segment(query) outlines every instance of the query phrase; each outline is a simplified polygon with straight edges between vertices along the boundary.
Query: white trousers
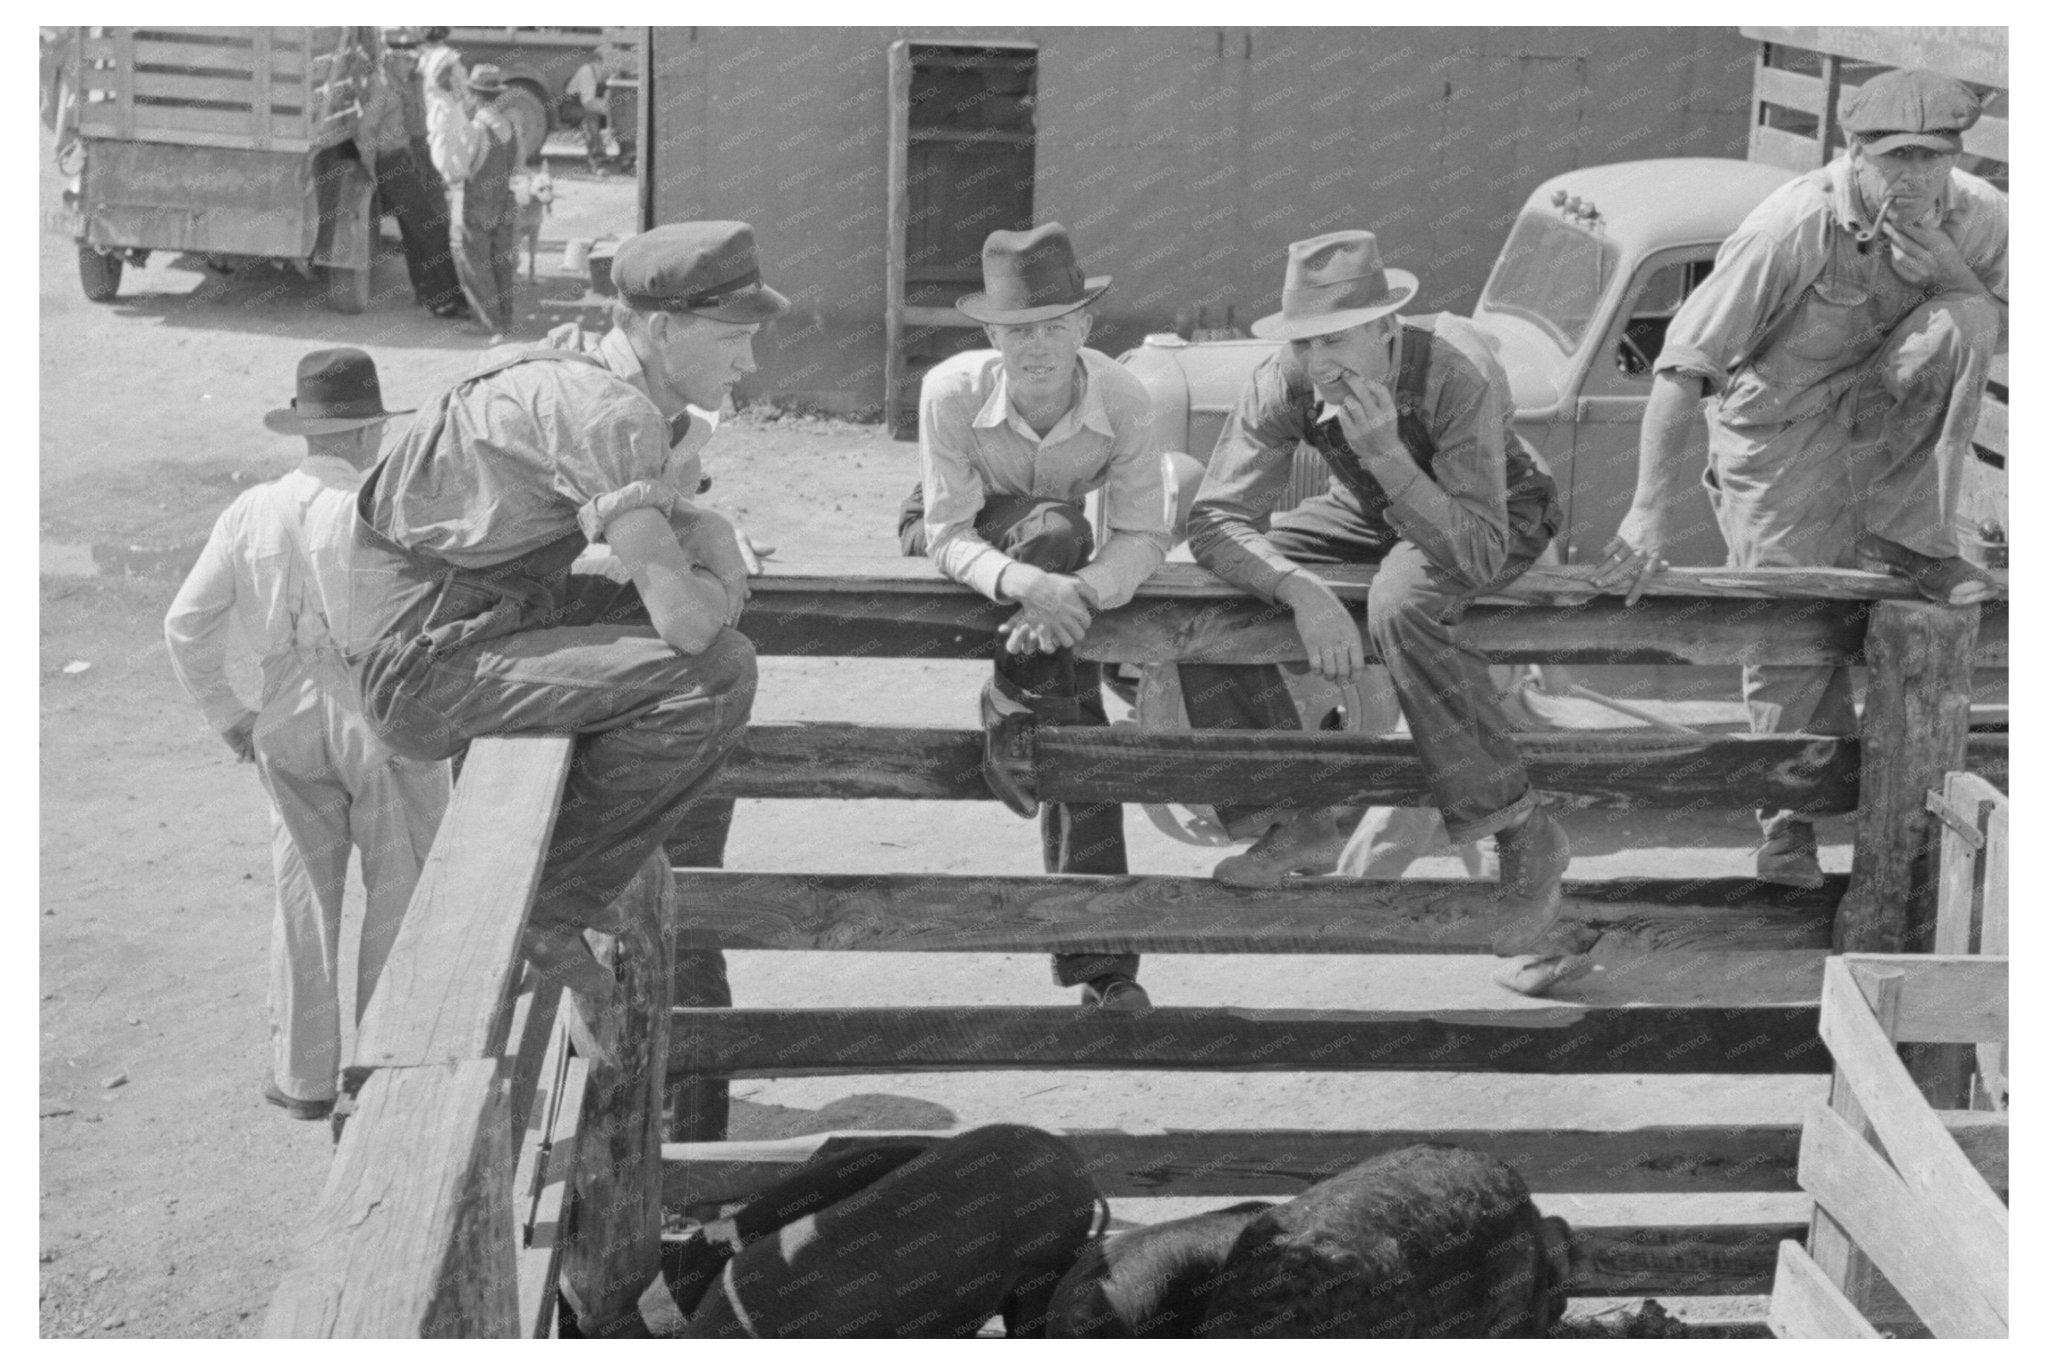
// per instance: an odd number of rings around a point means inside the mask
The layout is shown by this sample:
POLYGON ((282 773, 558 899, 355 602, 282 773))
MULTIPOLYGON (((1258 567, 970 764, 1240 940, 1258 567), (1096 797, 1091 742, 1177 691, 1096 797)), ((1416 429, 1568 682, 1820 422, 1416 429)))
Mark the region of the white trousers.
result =
POLYGON ((327 674, 339 661, 273 682, 253 733, 257 766, 271 801, 276 902, 272 939, 269 1003, 273 1069, 278 1086, 293 1099, 333 1099, 341 1063, 339 979, 343 901, 350 850, 357 852, 367 901, 356 971, 356 1018, 361 1020, 398 930, 449 797, 448 765, 400 758, 379 743, 327 674))

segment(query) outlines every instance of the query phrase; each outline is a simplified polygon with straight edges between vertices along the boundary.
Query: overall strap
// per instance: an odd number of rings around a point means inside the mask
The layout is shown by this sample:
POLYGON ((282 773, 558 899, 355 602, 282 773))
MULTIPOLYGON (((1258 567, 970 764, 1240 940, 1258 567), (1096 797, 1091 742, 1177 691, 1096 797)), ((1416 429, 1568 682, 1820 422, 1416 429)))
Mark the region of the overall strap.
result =
POLYGON ((1433 478, 1433 459, 1437 447, 1426 417, 1426 388, 1430 367, 1435 316, 1403 319, 1402 360, 1395 391, 1398 434, 1423 472, 1433 478))

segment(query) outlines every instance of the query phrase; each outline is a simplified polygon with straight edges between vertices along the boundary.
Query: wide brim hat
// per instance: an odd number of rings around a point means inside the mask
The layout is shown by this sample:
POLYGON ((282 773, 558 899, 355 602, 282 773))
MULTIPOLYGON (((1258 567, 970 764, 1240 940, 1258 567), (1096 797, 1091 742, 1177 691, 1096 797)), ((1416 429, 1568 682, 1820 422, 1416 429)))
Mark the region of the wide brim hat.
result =
POLYGON ((1289 341, 1347 330, 1398 311, 1413 299, 1420 287, 1415 274, 1385 267, 1374 233, 1348 229, 1291 244, 1279 312, 1262 317, 1251 325, 1252 335, 1263 339, 1289 341))
POLYGON ((960 298, 954 306, 967 317, 986 324, 1026 324, 1058 317, 1086 307, 1104 294, 1112 284, 1109 276, 1085 277, 1078 265, 1069 235, 1060 223, 1050 223, 1025 231, 997 230, 985 240, 982 256, 983 291, 960 298))
POLYGON ((297 393, 288 406, 265 413, 264 425, 274 432, 292 435, 319 435, 343 432, 411 413, 416 409, 384 409, 374 360, 366 352, 353 348, 336 348, 309 353, 298 362, 296 381, 297 393))
POLYGON ((752 226, 740 221, 722 220, 669 224, 638 233, 621 244, 613 257, 610 276, 620 298, 638 311, 684 312, 726 323, 764 323, 787 313, 793 306, 788 298, 763 282, 752 226))
POLYGON ((466 84, 470 91, 481 94, 491 94, 502 93, 508 88, 503 77, 502 68, 494 64, 484 63, 476 66, 469 71, 466 84))

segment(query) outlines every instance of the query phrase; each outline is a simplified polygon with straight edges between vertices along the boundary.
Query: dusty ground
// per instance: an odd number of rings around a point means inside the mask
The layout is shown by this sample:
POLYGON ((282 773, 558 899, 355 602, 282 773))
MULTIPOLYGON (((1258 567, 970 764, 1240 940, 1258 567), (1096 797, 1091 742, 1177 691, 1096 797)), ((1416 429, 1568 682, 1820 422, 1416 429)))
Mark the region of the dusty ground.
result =
MULTIPOLYGON (((160 640, 161 613, 213 516, 242 486, 284 472, 297 452, 258 420, 288 395, 295 357, 318 344, 362 344, 380 359, 389 401, 403 406, 469 366, 479 344, 410 307, 395 247, 377 262, 378 303, 357 319, 326 312, 314 285, 267 271, 218 279, 158 257, 104 307, 81 298, 68 239, 53 230, 59 185, 44 157, 40 264, 41 504, 40 1328, 44 1335, 228 1336, 253 1334, 329 1163, 328 1132, 263 1105, 269 840, 259 790, 176 689, 160 640)), ((1004 1073, 739 1082, 734 1136, 772 1136, 837 1127, 944 1126, 1006 1118, 1075 1127, 1589 1125, 1793 1120, 1815 1085, 1624 1077, 1597 1081, 1415 1075, 1360 1078, 1004 1073)), ((810 555, 887 553, 894 504, 915 473, 915 451, 869 427, 741 420, 712 446, 713 502, 770 541, 810 555)), ((1034 872, 1034 832, 990 803, 746 803, 735 826, 730 863, 742 869, 1034 872)), ((1307 1006, 1418 1001, 1500 1003, 1481 959, 1153 958, 1145 978, 1159 1001, 1307 1006)), ((841 955, 735 954, 733 985, 744 1003, 1052 1003, 1043 962, 1025 957, 841 955)), ((980 665, 765 660, 759 717, 967 724, 980 665)), ((1581 875, 1727 875, 1746 867, 1746 820, 1571 819, 1581 875)), ((579 292, 558 270, 560 239, 627 223, 628 184, 588 182, 559 161, 561 197, 523 331, 534 336, 550 321, 536 301, 579 292)), ((1218 852, 1172 842, 1133 811, 1129 821, 1134 871, 1199 874, 1218 852)), ((1554 1200, 1556 1212, 1591 1222, 1666 1216, 1646 1200, 1554 1200)), ((1685 1222, 1797 1215, 1798 1200, 1695 1203, 1685 1222)), ((1130 1201, 1121 1217, 1156 1218, 1180 1201, 1130 1201)), ((1644 982, 1621 972, 1599 989, 1621 996, 1644 982)), ((1431 859, 1418 872, 1455 876, 1454 860, 1431 859)))

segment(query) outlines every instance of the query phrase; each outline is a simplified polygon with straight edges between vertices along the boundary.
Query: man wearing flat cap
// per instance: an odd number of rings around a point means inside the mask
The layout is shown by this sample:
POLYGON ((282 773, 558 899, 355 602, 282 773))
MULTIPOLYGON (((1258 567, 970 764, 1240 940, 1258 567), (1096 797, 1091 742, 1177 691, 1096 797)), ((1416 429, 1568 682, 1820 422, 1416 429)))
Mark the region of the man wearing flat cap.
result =
POLYGON ((575 732, 579 738, 534 902, 527 953, 564 983, 603 995, 609 981, 583 949, 580 930, 607 925, 610 903, 677 828, 745 727, 757 679, 752 646, 734 629, 747 595, 746 570, 730 525, 691 502, 697 486, 674 471, 696 453, 685 445, 690 407, 716 411, 733 385, 753 371, 752 337, 790 303, 762 281, 751 227, 741 222, 694 222, 655 228, 623 243, 612 266, 619 294, 614 328, 589 350, 541 346, 492 361, 427 404, 365 486, 357 529, 358 622, 366 627, 351 655, 371 723, 395 749, 427 759, 455 753, 476 736, 517 731, 575 732), (569 569, 592 542, 606 543, 624 566, 626 583, 569 569))
MULTIPOLYGON (((1842 97, 1840 118, 1851 140, 1845 155, 1784 185, 1756 207, 1718 252, 1713 271, 1675 315, 1658 359, 1641 435, 1637 493, 1594 582, 1634 598, 1661 565, 1673 509, 1690 480, 1682 453, 1691 415, 1704 397, 1709 436, 1705 484, 1734 567, 1853 567, 1901 575, 1932 603, 1961 606, 1990 596, 1993 581, 1961 557, 1953 523, 1991 358, 2002 345, 2007 301, 2007 200, 1994 186, 1955 167, 1964 134, 1979 118, 1978 100, 1964 84, 1932 73, 1902 69, 1876 76, 1842 97)), ((1848 668, 1746 667, 1744 691, 1752 733, 1852 734, 1856 730, 1848 668)), ((1762 809, 1758 877, 1799 887, 1821 885, 1815 828, 1803 813, 1762 809)))
MULTIPOLYGON (((984 242, 984 290, 958 300, 958 310, 984 325, 994 350, 965 351, 932 368, 922 382, 919 427, 922 480, 903 505, 898 532, 906 555, 929 555, 943 573, 999 603, 1017 604, 981 702, 987 742, 983 775, 996 795, 1019 814, 1040 816, 1045 871, 1120 875, 1128 872, 1120 805, 1040 806, 1029 785, 1028 732, 1034 724, 1106 726, 1097 672, 1077 668, 1073 653, 1096 612, 1122 605, 1163 560, 1171 541, 1167 484, 1143 386, 1115 360, 1084 345, 1092 325, 1092 305, 1110 288, 1110 278, 1084 276, 1065 228, 1055 222, 1025 231, 996 231, 984 242), (1107 532, 1097 547, 1082 500, 1100 488, 1107 532)), ((1136 980, 1137 955, 1064 954, 1054 957, 1055 984, 1083 987, 1083 1007, 1129 1012, 1150 1004, 1136 980)))
POLYGON ((264 1098, 300 1119, 323 1119, 333 1107, 341 1064, 338 974, 346 872, 351 848, 359 855, 366 898, 355 981, 357 1018, 370 1001, 445 808, 450 784, 445 763, 396 755, 376 738, 360 713, 339 642, 350 634, 348 574, 356 489, 377 454, 390 411, 384 410, 374 361, 359 349, 310 352, 298 365, 296 397, 264 418, 271 431, 304 437, 305 456, 293 473, 245 492, 222 514, 165 619, 171 663, 182 685, 239 760, 253 762, 270 798, 275 889, 269 1001, 273 1072, 264 1098), (258 710, 248 710, 227 679, 225 660, 231 622, 260 655, 262 694, 258 710))
MULTIPOLYGON (((1527 957, 1500 978, 1514 989, 1537 994, 1591 966, 1557 930, 1570 844, 1532 790, 1482 656, 1461 639, 1456 622, 1471 599, 1518 576, 1543 552, 1560 522, 1555 486, 1511 427, 1513 407, 1506 377, 1478 329, 1456 316, 1401 317, 1419 287, 1414 275, 1384 266, 1375 234, 1350 229, 1291 244, 1279 312, 1254 322, 1253 334, 1285 343, 1255 369, 1223 429, 1190 516, 1189 540, 1197 560, 1227 581, 1291 611, 1311 668, 1335 682, 1354 678, 1368 658, 1352 613, 1314 569, 1321 564, 1374 564, 1366 615, 1374 653, 1389 675, 1448 835, 1459 844, 1493 836, 1499 850, 1501 899, 1492 946, 1501 957, 1527 957), (1275 516, 1299 442, 1319 451, 1332 475, 1329 491, 1275 516)), ((1257 840, 1248 851, 1220 861, 1214 877, 1234 885, 1276 887, 1291 874, 1334 869, 1346 841, 1331 809, 1220 807, 1217 813, 1233 836, 1257 840)), ((1300 729, 1299 716, 1277 667, 1182 664, 1181 675, 1190 724, 1199 729, 1300 729)))

